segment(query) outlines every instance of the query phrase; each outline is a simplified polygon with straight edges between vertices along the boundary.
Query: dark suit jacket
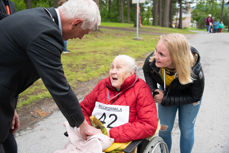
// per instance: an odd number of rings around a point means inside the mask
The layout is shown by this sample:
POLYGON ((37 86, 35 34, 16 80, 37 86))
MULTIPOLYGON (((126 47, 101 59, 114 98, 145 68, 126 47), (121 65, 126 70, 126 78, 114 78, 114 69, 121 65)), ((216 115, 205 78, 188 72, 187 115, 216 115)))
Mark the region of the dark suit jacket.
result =
POLYGON ((16 97, 38 79, 41 78, 46 87, 49 91, 58 106, 69 122, 71 126, 79 126, 84 119, 78 100, 67 81, 64 74, 61 62, 61 53, 63 49, 63 45, 62 35, 58 25, 57 15, 53 7, 49 9, 55 21, 54 22, 48 12, 43 8, 35 8, 18 12, 9 16, 0 22, 0 125, 0 143, 5 139, 9 130, 16 104, 16 97))
MULTIPOLYGON (((8 16, 8 13, 7 15, 6 10, 4 2, 3 1, 5 0, 0 0, 0 20, 3 19, 3 18, 8 16)), ((9 0, 8 1, 11 14, 15 13, 16 11, 15 4, 9 0)))

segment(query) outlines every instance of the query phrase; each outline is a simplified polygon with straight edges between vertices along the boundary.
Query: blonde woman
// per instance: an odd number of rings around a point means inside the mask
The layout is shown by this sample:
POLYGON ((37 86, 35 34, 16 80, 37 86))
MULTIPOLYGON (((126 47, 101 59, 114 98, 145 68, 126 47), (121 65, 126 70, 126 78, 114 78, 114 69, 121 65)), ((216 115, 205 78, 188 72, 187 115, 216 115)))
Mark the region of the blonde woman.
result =
POLYGON ((178 110, 179 120, 179 126, 181 134, 180 139, 180 153, 191 153, 192 148, 194 141, 194 127, 195 119, 198 113, 204 89, 204 77, 201 64, 200 63, 200 56, 198 52, 195 48, 189 46, 188 42, 184 36, 180 34, 167 34, 161 36, 159 41, 154 52, 149 55, 145 61, 143 69, 144 73, 145 79, 151 90, 153 94, 155 100, 158 104, 158 109, 159 117, 162 126, 159 134, 164 140, 167 144, 170 151, 172 145, 171 132, 173 128, 176 113, 178 110))

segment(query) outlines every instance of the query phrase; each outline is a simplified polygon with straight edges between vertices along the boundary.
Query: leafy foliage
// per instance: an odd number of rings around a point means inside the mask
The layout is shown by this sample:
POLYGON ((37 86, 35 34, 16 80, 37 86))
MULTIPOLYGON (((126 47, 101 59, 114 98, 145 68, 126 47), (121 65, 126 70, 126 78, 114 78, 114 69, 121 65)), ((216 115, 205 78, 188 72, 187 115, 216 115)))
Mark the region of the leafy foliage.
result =
POLYGON ((16 9, 16 11, 24 10, 26 7, 24 0, 12 0, 10 1, 14 2, 16 9))
POLYGON ((100 12, 102 17, 102 21, 107 21, 118 22, 120 21, 119 17, 118 6, 118 0, 110 0, 111 4, 110 4, 111 6, 109 11, 109 6, 108 2, 110 1, 107 1, 103 0, 105 1, 100 1, 100 12))
MULTIPOLYGON (((33 8, 38 7, 54 7, 55 3, 54 5, 54 0, 30 0, 31 4, 32 9, 33 8)), ((10 0, 15 3, 16 10, 18 11, 26 9, 26 1, 28 0, 10 0)))
POLYGON ((229 28, 229 7, 225 7, 227 8, 224 8, 224 13, 223 20, 224 24, 228 26, 229 28))
POLYGON ((145 25, 152 25, 152 20, 149 19, 152 19, 152 14, 151 9, 152 11, 152 6, 148 6, 150 7, 146 7, 148 8, 146 9, 145 10, 142 14, 143 18, 142 20, 143 20, 142 24, 145 25))

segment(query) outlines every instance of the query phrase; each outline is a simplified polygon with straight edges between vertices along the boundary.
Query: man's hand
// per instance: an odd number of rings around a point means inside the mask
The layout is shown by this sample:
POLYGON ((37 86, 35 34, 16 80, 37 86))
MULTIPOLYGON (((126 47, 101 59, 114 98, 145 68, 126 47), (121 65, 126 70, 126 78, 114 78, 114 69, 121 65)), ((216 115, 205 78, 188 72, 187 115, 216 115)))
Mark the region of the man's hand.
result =
POLYGON ((11 125, 12 132, 13 134, 19 129, 20 125, 19 117, 16 111, 17 110, 15 110, 13 119, 11 125))
POLYGON ((100 129, 97 129, 89 125, 88 124, 86 120, 84 120, 82 124, 79 126, 81 135, 82 135, 85 140, 87 139, 87 136, 91 136, 99 133, 102 133, 100 129))

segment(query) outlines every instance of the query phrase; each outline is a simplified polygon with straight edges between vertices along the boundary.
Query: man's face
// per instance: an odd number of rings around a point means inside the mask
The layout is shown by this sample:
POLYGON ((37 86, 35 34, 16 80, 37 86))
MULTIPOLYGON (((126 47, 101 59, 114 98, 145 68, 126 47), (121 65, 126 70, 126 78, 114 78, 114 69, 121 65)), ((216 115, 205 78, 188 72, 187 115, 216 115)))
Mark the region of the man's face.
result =
POLYGON ((68 27, 66 31, 66 28, 63 32, 63 39, 65 40, 77 38, 82 39, 84 35, 89 33, 92 30, 88 29, 83 29, 81 28, 82 24, 83 21, 81 20, 76 20, 75 22, 75 20, 71 22, 69 26, 69 29, 68 27))
POLYGON ((89 33, 91 30, 89 29, 82 29, 81 26, 83 24, 79 24, 75 26, 74 26, 72 30, 72 38, 69 39, 76 38, 82 39, 84 35, 89 33))

